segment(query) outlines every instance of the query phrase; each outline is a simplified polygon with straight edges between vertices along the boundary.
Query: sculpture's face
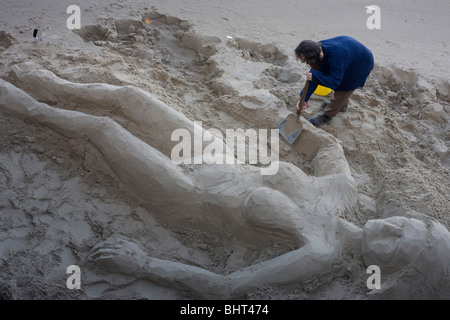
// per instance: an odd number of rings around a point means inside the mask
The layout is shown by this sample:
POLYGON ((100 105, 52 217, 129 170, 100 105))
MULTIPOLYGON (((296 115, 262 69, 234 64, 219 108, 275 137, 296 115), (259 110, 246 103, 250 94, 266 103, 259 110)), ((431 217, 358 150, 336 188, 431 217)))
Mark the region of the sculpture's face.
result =
POLYGON ((397 271, 403 267, 411 263, 414 259, 425 247, 425 243, 428 233, 427 227, 425 223, 419 220, 402 217, 393 217, 388 219, 378 220, 371 220, 367 222, 363 229, 362 249, 363 259, 367 265, 376 265, 380 267, 382 273, 389 274, 397 271))

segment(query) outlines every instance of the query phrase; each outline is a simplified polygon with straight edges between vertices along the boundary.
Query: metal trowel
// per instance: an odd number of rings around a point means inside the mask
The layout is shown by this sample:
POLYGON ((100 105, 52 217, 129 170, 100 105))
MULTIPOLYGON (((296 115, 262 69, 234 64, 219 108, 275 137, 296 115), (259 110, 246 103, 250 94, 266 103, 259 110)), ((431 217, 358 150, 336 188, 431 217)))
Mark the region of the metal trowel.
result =
POLYGON ((307 92, 309 87, 310 82, 311 81, 307 80, 302 93, 301 99, 299 104, 300 110, 296 110, 296 114, 291 113, 284 119, 278 127, 280 135, 291 145, 297 138, 300 134, 302 130, 303 126, 300 117, 301 111, 304 101, 307 92))

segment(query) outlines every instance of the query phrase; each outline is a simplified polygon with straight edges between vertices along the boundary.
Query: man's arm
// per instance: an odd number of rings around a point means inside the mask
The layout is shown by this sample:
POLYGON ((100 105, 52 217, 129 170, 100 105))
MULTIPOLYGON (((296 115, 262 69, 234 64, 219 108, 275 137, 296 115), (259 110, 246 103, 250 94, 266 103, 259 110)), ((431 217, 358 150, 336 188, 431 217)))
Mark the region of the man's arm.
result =
POLYGON ((311 69, 312 77, 313 81, 326 87, 336 90, 340 85, 343 79, 346 67, 348 63, 348 54, 346 50, 340 49, 335 49, 329 53, 328 63, 330 70, 329 74, 313 69, 311 69))
POLYGON ((314 92, 316 89, 318 85, 318 83, 314 81, 313 82, 311 70, 310 69, 307 73, 306 79, 310 82, 308 90, 305 96, 304 103, 304 105, 303 106, 299 106, 300 100, 301 102, 301 97, 303 93, 303 88, 301 91, 299 96, 299 100, 297 104, 297 110, 299 110, 301 108, 302 113, 306 108, 307 107, 307 103, 310 97, 314 92))

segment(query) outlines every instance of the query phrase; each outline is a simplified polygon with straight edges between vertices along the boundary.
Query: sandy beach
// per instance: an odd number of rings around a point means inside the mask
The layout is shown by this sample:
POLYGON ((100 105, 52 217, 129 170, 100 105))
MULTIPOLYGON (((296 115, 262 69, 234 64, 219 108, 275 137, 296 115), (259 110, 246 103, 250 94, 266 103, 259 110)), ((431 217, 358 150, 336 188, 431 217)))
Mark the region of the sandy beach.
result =
POLYGON ((0 298, 6 300, 119 300, 188 300, 203 299, 290 300, 450 299, 450 66, 449 1, 379 1, 371 5, 380 10, 376 21, 368 5, 354 0, 284 1, 253 0, 245 1, 170 0, 164 1, 50 1, 2 0, 0 15, 0 269, 0 298), (333 96, 314 94, 301 118, 303 131, 292 146, 272 131, 294 109, 306 79, 307 65, 295 59, 294 50, 303 39, 318 41, 342 35, 352 36, 371 50, 376 64, 363 88, 354 91, 347 112, 339 114, 330 124, 316 129, 307 119, 321 112, 321 104, 333 96), (227 136, 231 132, 244 139, 245 152, 238 155, 227 136), (373 264, 381 269, 381 287, 373 288, 368 283, 373 264), (79 8, 80 28, 73 28, 74 11, 66 11, 71 4, 79 8), (259 137, 254 144, 244 133, 252 131, 259 137), (207 162, 213 147, 216 163, 207 162), (374 20, 380 28, 369 28, 374 20))

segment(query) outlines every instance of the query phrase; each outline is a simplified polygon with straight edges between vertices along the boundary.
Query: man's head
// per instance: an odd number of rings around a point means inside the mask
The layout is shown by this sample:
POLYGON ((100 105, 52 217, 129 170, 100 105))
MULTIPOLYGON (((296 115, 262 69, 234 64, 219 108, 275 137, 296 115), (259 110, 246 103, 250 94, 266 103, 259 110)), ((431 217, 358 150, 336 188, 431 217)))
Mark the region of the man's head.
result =
POLYGON ((323 56, 322 47, 320 43, 309 40, 303 40, 298 46, 295 50, 296 57, 302 61, 308 63, 312 68, 316 69, 320 69, 321 60, 323 56))

